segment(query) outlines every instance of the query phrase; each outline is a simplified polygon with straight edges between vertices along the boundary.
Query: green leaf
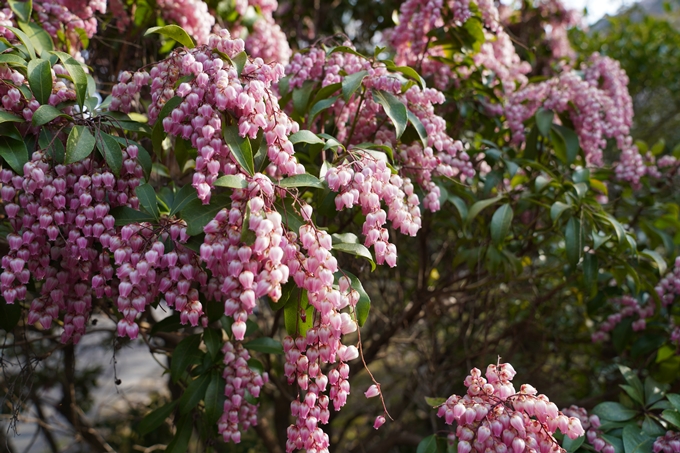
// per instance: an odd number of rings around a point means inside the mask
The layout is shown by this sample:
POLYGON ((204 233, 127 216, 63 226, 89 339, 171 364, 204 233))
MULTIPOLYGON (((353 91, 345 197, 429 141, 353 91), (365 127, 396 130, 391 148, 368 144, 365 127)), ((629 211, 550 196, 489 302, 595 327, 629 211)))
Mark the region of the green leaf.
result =
POLYGON ((420 120, 414 113, 409 110, 407 114, 409 120, 414 127, 424 147, 427 147, 427 134, 426 130, 424 126, 420 120))
POLYGON ((356 312, 357 320, 359 327, 363 326, 368 316, 370 309, 371 301, 360 280, 356 276, 349 272, 344 270, 340 270, 334 274, 336 282, 342 277, 345 276, 349 278, 351 287, 359 293, 359 299, 355 308, 356 312))
POLYGON ((554 112, 551 110, 545 109, 541 106, 537 111, 535 115, 536 120, 536 124, 539 131, 544 137, 548 137, 552 126, 554 116, 554 112))
POLYGON ((136 431, 140 436, 144 436, 159 428, 172 413, 179 402, 177 400, 168 403, 148 413, 141 421, 137 427, 136 431))
POLYGON ((638 389, 630 385, 620 385, 621 388, 636 402, 640 404, 644 405, 644 400, 643 396, 638 389))
POLYGON ((555 222, 559 219, 563 212, 570 208, 570 206, 569 205, 559 201, 556 201, 551 207, 550 213, 552 221, 555 222))
POLYGON ((251 145, 248 137, 244 138, 239 135, 237 126, 225 126, 223 129, 223 136, 232 154, 232 156, 238 163, 250 176, 254 176, 254 163, 251 145))
POLYGON ((565 247, 568 262, 572 268, 576 266, 580 258, 583 249, 581 227, 580 223, 576 218, 572 217, 568 221, 564 231, 565 237, 565 247))
POLYGON ((424 438, 418 445, 417 448, 416 453, 438 453, 437 446, 436 436, 434 434, 424 438))
POLYGON ((110 168, 114 175, 119 176, 123 161, 121 147, 117 140, 113 136, 102 131, 99 131, 97 146, 100 153, 104 158, 109 168, 110 168))
POLYGON ((667 421, 673 425, 677 428, 680 428, 680 414, 677 410, 667 409, 662 412, 662 415, 663 419, 667 421))
POLYGON ((617 220, 611 215, 608 213, 604 212, 595 214, 595 216, 604 221, 610 224, 614 229, 619 243, 623 243, 624 240, 626 240, 626 234, 625 230, 619 221, 617 220))
POLYGON ((226 384, 220 373, 216 370, 212 370, 210 374, 210 381, 205 393, 205 410, 206 424, 209 426, 214 426, 221 416, 224 410, 224 402, 225 398, 224 391, 226 384))
POLYGON ((312 132, 308 130, 299 130, 299 131, 289 136, 289 140, 294 144, 300 143, 319 144, 325 144, 324 140, 320 138, 312 132))
POLYGON ((81 161, 91 154, 95 145, 95 139, 87 127, 76 125, 71 130, 67 139, 65 157, 65 163, 69 164, 81 161))
POLYGON ((61 60, 62 64, 70 76, 75 88, 77 101, 78 105, 82 108, 87 97, 88 87, 88 80, 85 72, 81 64, 70 55, 66 53, 57 51, 50 52, 56 56, 61 60))
POLYGON ((391 120, 395 127, 396 133, 396 138, 399 139, 405 130, 408 122, 408 116, 407 109, 403 102, 391 93, 381 90, 373 90, 373 99, 383 107, 386 113, 391 120))
POLYGON ((440 406, 446 402, 448 398, 438 397, 425 397, 425 400, 428 405, 432 407, 436 407, 440 406))
POLYGON ((141 207, 142 207, 157 220, 160 216, 156 194, 153 188, 150 184, 146 183, 142 184, 135 188, 135 192, 140 202, 141 207))
POLYGON ((25 1, 13 0, 8 0, 7 3, 19 21, 25 22, 29 22, 31 17, 32 9, 32 0, 25 1))
POLYGON ((623 376, 627 383, 631 385, 639 395, 639 399, 643 399, 644 392, 644 388, 642 383, 635 372, 628 367, 620 365, 618 367, 623 376))
POLYGON ((278 341, 272 338, 268 337, 261 337, 242 344, 247 349, 259 352, 271 354, 276 354, 283 355, 284 352, 282 344, 278 341))
POLYGON ((577 135, 572 129, 565 127, 561 125, 553 124, 552 130, 558 133, 561 138, 565 146, 564 151, 566 158, 566 163, 570 164, 574 162, 578 154, 579 146, 579 140, 577 135))
POLYGON ((145 36, 155 33, 160 34, 176 41, 186 47, 190 49, 194 48, 195 46, 194 42, 184 29, 176 25, 167 25, 160 27, 152 27, 147 30, 144 35, 145 36))
POLYGON ((193 431, 193 418, 190 416, 184 416, 179 419, 175 436, 165 449, 165 453, 185 453, 188 451, 188 447, 193 431))
POLYGON ((666 272, 667 266, 665 261, 659 253, 653 250, 646 249, 641 252, 641 254, 648 258, 655 263, 658 269, 660 277, 666 272))
POLYGON ((173 96, 164 104, 152 129, 152 140, 153 150, 160 155, 163 151, 162 143, 166 135, 163 125, 163 120, 172 113, 172 111, 178 107, 182 103, 183 99, 178 96, 173 96))
POLYGON ((185 415, 195 407, 196 407, 199 402, 204 399, 207 388, 210 382, 210 374, 202 374, 190 382, 179 401, 179 406, 180 414, 185 415))
POLYGON ((583 268, 584 285, 589 294, 593 295, 597 288, 599 269, 598 259, 596 255, 591 253, 588 253, 584 255, 583 268))
POLYGON ((149 214, 144 212, 142 212, 126 206, 114 207, 116 208, 111 209, 110 213, 116 219, 115 224, 117 226, 123 226, 132 223, 150 222, 154 222, 156 219, 149 214))
POLYGON ((371 271, 375 270, 376 265, 370 252, 363 244, 353 243, 339 243, 333 245, 333 249, 339 251, 350 254, 356 256, 364 258, 370 262, 371 266, 371 271))
POLYGON ((291 300, 284 306, 284 323, 288 334, 294 338, 299 335, 304 336, 309 328, 313 327, 313 320, 314 310, 313 306, 309 305, 308 300, 307 292, 299 289, 295 293, 291 295, 291 300))
POLYGON ((0 136, 0 155, 9 166, 19 175, 23 175, 23 167, 29 161, 28 151, 24 142, 7 136, 0 136))
POLYGON ((52 81, 51 66, 49 61, 44 59, 34 59, 28 62, 27 70, 29 86, 37 101, 41 104, 47 104, 52 91, 52 81))
POLYGON ((237 71, 237 74, 240 76, 246 63, 248 59, 247 55, 245 51, 242 51, 233 57, 231 59, 234 64, 237 71))
POLYGON ((0 56, 0 64, 4 63, 5 64, 20 66, 26 67, 25 66, 27 65, 26 61, 22 58, 16 55, 12 54, 3 54, 1 55, 0 56))
MULTIPOLYGON (((671 393, 666 395, 666 397, 676 410, 680 411, 680 395, 673 393, 671 393)), ((661 361, 656 361, 659 362, 661 361)))
POLYGON ((173 352, 171 359, 170 368, 172 380, 173 382, 177 382, 188 366, 192 363, 198 352, 201 341, 201 335, 195 334, 183 339, 177 346, 173 352))
POLYGON ((511 226, 513 217, 513 211, 510 204, 504 204, 495 211, 492 217, 490 226, 492 242, 496 245, 501 244, 507 236, 511 226))
POLYGON ((651 405, 662 399, 665 393, 669 388, 668 384, 660 384, 650 376, 645 378, 644 386, 645 400, 646 407, 647 406, 651 405))
POLYGON ((32 22, 20 21, 18 24, 21 29, 25 32, 38 54, 42 55, 43 57, 45 52, 49 52, 54 50, 54 44, 51 37, 41 26, 36 23, 32 22))
POLYGON ((582 445, 584 441, 586 436, 584 435, 575 439, 571 439, 565 435, 562 443, 562 447, 569 453, 574 453, 582 445))
POLYGON ((72 117, 64 113, 60 110, 55 107, 48 104, 40 106, 34 113, 32 119, 32 124, 35 126, 41 126, 50 122, 58 117, 66 118, 72 121, 72 117))
POLYGON ((187 204, 198 198, 195 189, 189 184, 184 186, 175 194, 172 205, 170 209, 169 215, 172 216, 183 210, 187 204))
POLYGON ((642 424, 642 431, 645 435, 656 438, 656 437, 664 435, 666 431, 660 424, 655 421, 649 416, 645 414, 645 418, 642 424))
POLYGON ((504 197, 498 196, 492 198, 475 202, 469 209, 465 222, 466 224, 470 224, 479 213, 483 210, 499 201, 504 197))
POLYGON ((459 197, 455 195, 450 195, 449 200, 456 208, 460 216, 461 220, 465 220, 468 215, 468 211, 467 206, 463 200, 459 197))
POLYGON ((19 321, 21 317, 22 311, 21 305, 18 303, 11 304, 7 304, 4 298, 0 297, 0 329, 4 330, 8 333, 14 330, 19 321))
POLYGON ((639 427, 631 424, 624 427, 622 439, 623 441, 625 453, 652 453, 652 445, 655 439, 642 434, 639 427))
POLYGON ((205 328, 203 334, 203 342, 205 343, 209 356, 214 360, 222 345, 222 329, 205 328))
POLYGON ((228 206, 230 201, 228 194, 221 194, 216 196, 214 194, 211 198, 211 203, 208 205, 203 205, 202 201, 197 198, 187 203, 181 211, 181 216, 187 223, 187 235, 194 236, 203 233, 204 226, 213 219, 220 210, 228 206))
POLYGON ((638 413, 637 411, 629 409, 619 403, 613 402, 604 402, 597 405, 591 412, 604 420, 617 422, 618 421, 626 421, 635 417, 638 413))
POLYGON ((248 182, 244 179, 242 175, 224 175, 217 179, 214 183, 215 186, 220 187, 225 187, 237 189, 248 188, 248 182))
POLYGON ((292 95, 294 111, 296 114, 302 117, 305 113, 307 111, 307 107, 309 103, 311 94, 316 85, 316 83, 310 80, 308 80, 303 83, 302 87, 293 90, 292 95))
POLYGON ((324 189, 325 187, 321 181, 313 175, 306 173, 302 174, 296 175, 282 179, 278 184, 281 187, 287 188, 300 187, 311 187, 315 188, 324 189))
POLYGON ((36 60, 36 55, 35 50, 33 46, 29 37, 21 30, 17 28, 10 26, 6 26, 4 27, 14 33, 17 38, 26 48, 27 53, 28 53, 31 60, 36 60))
POLYGON ((425 89, 426 85, 425 81, 421 75, 417 71, 412 68, 408 66, 392 66, 387 68, 392 71, 396 71, 402 73, 403 75, 416 81, 420 84, 421 88, 425 89))
POLYGON ((337 100, 341 96, 337 95, 339 96, 335 96, 325 99, 319 100, 318 102, 314 103, 312 107, 309 111, 309 124, 311 124, 320 113, 325 110, 332 106, 337 100))
POLYGON ((358 72, 345 76, 342 82, 342 92, 343 98, 347 103, 349 100, 359 88, 364 78, 368 75, 368 71, 363 70, 358 72))

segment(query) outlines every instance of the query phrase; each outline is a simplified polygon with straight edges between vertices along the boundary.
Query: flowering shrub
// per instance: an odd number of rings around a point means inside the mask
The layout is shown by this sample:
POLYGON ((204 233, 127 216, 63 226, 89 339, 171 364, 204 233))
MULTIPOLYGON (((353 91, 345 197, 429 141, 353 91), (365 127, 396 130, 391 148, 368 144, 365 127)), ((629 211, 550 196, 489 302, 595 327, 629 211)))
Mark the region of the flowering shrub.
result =
MULTIPOLYGON (((680 403, 665 384, 675 381, 677 267, 665 276, 666 261, 675 256, 677 156, 632 140, 633 112, 627 76, 614 59, 594 54, 575 72, 563 33, 575 20, 560 4, 540 3, 552 27, 549 38, 555 59, 564 61, 546 81, 528 78, 535 68, 521 58, 493 2, 407 1, 400 4, 397 25, 386 32, 390 46, 365 55, 345 36, 325 37, 292 54, 286 39, 290 25, 276 23, 277 1, 185 2, 90 2, 10 2, 0 12, 0 190, 4 247, 0 265, 0 329, 30 379, 42 365, 28 346, 39 342, 46 356, 64 354, 61 412, 80 437, 98 452, 115 450, 80 413, 76 396, 76 349, 101 320, 114 350, 135 340, 166 356, 171 398, 144 416, 129 437, 141 444, 172 415, 172 428, 161 440, 169 451, 188 451, 192 437, 208 449, 222 442, 253 446, 253 426, 271 452, 365 448, 387 452, 406 422, 417 427, 418 450, 430 453, 447 449, 444 436, 422 436, 438 424, 457 425, 447 442, 459 452, 520 453, 587 450, 630 453, 631 446, 675 452, 680 403), (629 368, 621 367, 626 382, 621 403, 603 402, 589 412, 576 406, 563 410, 529 384, 514 389, 515 369, 507 363, 488 366, 485 377, 475 368, 464 381, 468 393, 438 401, 428 427, 419 411, 403 412, 428 389, 450 393, 452 379, 439 383, 450 356, 481 357, 537 347, 565 368, 571 353, 582 359, 598 349, 583 340, 611 340, 623 358, 651 362, 644 385, 629 368), (117 69, 101 48, 111 33, 147 37, 150 47, 121 43, 117 69), (394 377, 392 357, 399 357, 398 367, 426 375, 406 385, 394 377), (380 408, 355 403, 358 387, 366 398, 380 397, 380 408), (652 199, 657 222, 639 214, 652 199), (550 340, 523 338, 519 331, 537 332, 550 340), (394 402, 402 393, 409 403, 394 402)), ((19 409, 38 397, 12 384, 6 400, 19 409)), ((535 366, 535 357, 519 353, 511 359, 522 372, 535 366)), ((550 388, 561 399, 575 398, 569 391, 550 388)), ((554 384, 535 374, 542 388, 554 384)))

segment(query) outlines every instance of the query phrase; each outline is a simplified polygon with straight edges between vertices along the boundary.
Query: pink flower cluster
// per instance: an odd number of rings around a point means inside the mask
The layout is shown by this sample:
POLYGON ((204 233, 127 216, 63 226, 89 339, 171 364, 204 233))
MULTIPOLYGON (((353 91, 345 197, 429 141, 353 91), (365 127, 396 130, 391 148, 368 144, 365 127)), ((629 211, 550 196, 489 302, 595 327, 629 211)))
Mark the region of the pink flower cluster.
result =
POLYGON ((631 324, 634 331, 644 330, 646 327, 646 323, 645 319, 654 315, 654 305, 648 304, 643 308, 636 299, 629 295, 625 295, 612 301, 612 305, 618 312, 608 316, 607 320, 600 325, 598 331, 592 334, 592 341, 597 342, 607 339, 607 332, 611 331, 625 318, 638 315, 638 318, 631 324))
POLYGON ((208 5, 202 0, 158 0, 157 5, 164 19, 169 22, 180 26, 192 37, 193 37, 198 45, 202 45, 207 44, 210 33, 215 23, 215 19, 208 9, 208 5))
POLYGON ((667 431, 666 435, 657 437, 653 445, 653 453, 680 453, 680 433, 673 431, 667 431))
POLYGON ((288 64, 292 53, 285 34, 275 20, 273 16, 274 11, 278 8, 278 2, 275 0, 248 0, 251 5, 259 8, 261 15, 254 23, 245 40, 245 46, 248 54, 254 57, 259 57, 267 63, 274 62, 284 65, 288 64))
POLYGON ((243 340, 246 329, 245 322, 256 306, 258 298, 268 295, 275 303, 281 296, 281 285, 289 280, 289 267, 285 264, 296 256, 296 249, 292 244, 296 239, 284 231, 280 214, 273 209, 274 195, 272 183, 263 175, 257 173, 248 190, 235 190, 231 197, 232 201, 230 209, 223 209, 217 215, 204 229, 206 236, 200 250, 200 256, 213 275, 208 284, 207 293, 210 298, 223 302, 225 315, 232 317, 235 321, 231 328, 236 340, 243 340), (248 231, 255 237, 251 244, 244 243, 242 238, 248 231))
POLYGON ((396 266, 396 246, 389 243, 389 232, 384 228, 387 218, 392 222, 392 226, 403 234, 415 236, 421 225, 420 211, 418 207, 420 202, 409 179, 403 179, 397 175, 393 175, 384 160, 379 160, 366 153, 355 151, 350 154, 354 160, 331 168, 325 176, 330 189, 338 193, 335 199, 336 207, 338 211, 360 205, 366 218, 362 232, 365 237, 365 245, 374 247, 377 264, 385 262, 392 267, 396 266), (388 206, 387 214, 381 207, 381 201, 388 206))
MULTIPOLYGON (((680 295, 680 257, 676 257, 673 270, 660 280, 659 284, 654 288, 659 296, 664 307, 668 307, 675 301, 677 296, 680 295)), ((678 346, 680 347, 680 326, 676 325, 672 317, 671 317, 669 326, 671 331, 670 340, 678 346)))
POLYGON ((4 37, 5 39, 12 40, 15 38, 14 33, 4 27, 10 26, 15 27, 13 11, 8 7, 4 8, 0 9, 0 37, 4 37))
MULTIPOLYGON (((115 220, 109 213, 110 207, 123 205, 138 206, 134 190, 143 174, 140 164, 124 165, 119 180, 104 166, 89 158, 71 165, 54 165, 43 152, 34 152, 31 161, 24 166, 24 176, 14 175, 10 170, 2 170, 1 179, 3 184, 1 192, 6 214, 14 231, 8 237, 10 252, 2 258, 3 271, 0 275, 0 288, 5 299, 10 304, 25 300, 27 280, 45 281, 40 289, 41 295, 31 301, 28 319, 29 324, 39 323, 46 330, 64 312, 64 329, 61 342, 78 342, 84 331, 92 306, 92 298, 113 297, 117 294, 113 284, 114 272, 107 249, 100 251, 99 247, 116 235, 115 220)), ((128 163, 128 154, 123 152, 124 161, 128 163)))
POLYGON ((562 59, 573 60, 576 58, 576 54, 569 42, 567 31, 581 22, 582 16, 578 10, 567 8, 561 0, 542 0, 536 3, 536 7, 540 15, 545 21, 544 30, 545 28, 547 42, 550 48, 552 60, 558 60, 562 59))
POLYGON ((83 30, 88 38, 94 37, 98 27, 95 12, 103 14, 107 11, 107 0, 34 0, 33 9, 37 16, 39 22, 43 27, 53 38, 57 38, 59 32, 63 32, 69 43, 69 48, 72 54, 81 59, 80 52, 82 45, 78 29, 83 30))
POLYGON ((520 453, 526 452, 556 453, 562 450, 553 435, 558 429, 569 438, 574 439, 583 435, 584 431, 579 418, 565 416, 544 394, 537 395, 537 390, 528 384, 522 385, 518 393, 511 382, 516 373, 510 364, 488 365, 486 372, 486 379, 481 375, 481 371, 474 368, 464 382, 468 389, 467 394, 462 397, 453 395, 439 407, 437 415, 450 425, 455 421, 457 425, 456 433, 449 435, 450 440, 458 438, 458 452, 463 453, 493 451, 497 453, 520 453))
POLYGON ((512 141, 516 144, 521 143, 525 138, 523 122, 534 115, 539 106, 560 113, 567 112, 575 128, 588 165, 597 166, 603 165, 602 152, 606 145, 606 138, 615 139, 618 147, 621 151, 620 161, 616 167, 617 178, 637 186, 641 177, 648 172, 643 159, 629 134, 632 121, 632 100, 627 90, 628 78, 618 62, 607 57, 603 57, 595 53, 582 68, 583 77, 575 71, 568 70, 549 80, 536 84, 530 84, 508 97, 505 112, 508 126, 513 136, 512 141))
POLYGON ((246 391, 254 398, 259 397, 262 386, 268 382, 268 376, 266 372, 260 374, 249 368, 248 362, 251 354, 238 342, 226 341, 222 349, 224 366, 223 377, 226 382, 224 393, 226 397, 223 407, 224 411, 218 423, 218 432, 222 435, 225 442, 233 441, 235 443, 239 443, 241 439, 241 429, 246 430, 251 426, 257 425, 257 405, 250 404, 246 399, 246 391))
POLYGON ((190 140, 192 146, 198 150, 193 183, 201 200, 206 204, 210 201, 211 191, 220 172, 231 175, 245 172, 233 155, 222 135, 223 121, 235 118, 239 136, 255 139, 261 130, 266 141, 270 163, 266 171, 274 178, 304 173, 304 167, 293 157, 294 149, 287 136, 300 128, 280 108, 271 87, 283 73, 283 66, 276 64, 264 64, 263 59, 247 60, 240 75, 235 66, 225 62, 213 49, 232 57, 244 50, 244 42, 240 39, 231 39, 228 31, 220 30, 218 34, 211 35, 207 46, 178 50, 151 70, 148 78, 144 72, 138 72, 130 79, 130 75, 124 73, 119 84, 114 87, 111 110, 129 111, 131 107, 128 101, 138 93, 147 80, 151 81, 152 105, 149 110, 149 120, 152 125, 157 119, 163 105, 174 96, 182 97, 182 101, 163 121, 163 128, 169 135, 190 140), (177 80, 189 75, 191 79, 174 88, 177 80))
POLYGON ((597 452, 608 453, 614 453, 614 447, 603 438, 599 428, 601 424, 598 415, 588 415, 586 409, 573 405, 562 411, 566 416, 578 418, 586 432, 586 440, 597 452))

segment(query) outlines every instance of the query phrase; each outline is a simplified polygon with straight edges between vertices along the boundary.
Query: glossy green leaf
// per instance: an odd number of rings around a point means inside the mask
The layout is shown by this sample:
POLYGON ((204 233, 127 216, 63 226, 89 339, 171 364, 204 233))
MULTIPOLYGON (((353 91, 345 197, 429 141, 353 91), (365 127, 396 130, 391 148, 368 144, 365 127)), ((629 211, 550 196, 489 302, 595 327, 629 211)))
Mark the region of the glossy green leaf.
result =
POLYGON ((628 425, 624 427, 622 438, 624 446, 624 453, 652 453, 652 445, 655 439, 643 434, 638 426, 634 425, 628 425))
POLYGON ((194 236, 203 233, 203 227, 216 216, 217 212, 224 208, 229 206, 230 200, 228 194, 222 194, 218 195, 212 195, 210 205, 204 205, 201 200, 197 198, 187 203, 181 211, 181 216, 187 223, 187 235, 194 236))
POLYGON ((20 66, 24 66, 24 68, 27 64, 26 60, 16 55, 12 54, 4 54, 0 55, 0 64, 4 63, 5 64, 20 66))
POLYGON ((204 399, 206 391, 210 382, 210 374, 203 374, 191 381, 179 400, 179 410, 182 415, 186 414, 199 404, 199 402, 204 399))
POLYGON ((177 382, 182 376, 189 365, 191 364, 198 353, 201 340, 201 335, 196 334, 185 338, 179 343, 173 352, 171 359, 170 368, 172 380, 173 382, 177 382))
POLYGON ((180 190, 176 192, 173 201, 173 203, 170 209, 169 215, 172 216, 183 210, 187 204, 197 199, 196 191, 191 184, 187 184, 180 189, 180 190))
MULTIPOLYGON (((675 393, 671 393, 666 395, 666 397, 673 407, 678 411, 680 411, 680 395, 679 395, 675 393)), ((657 360, 657 364, 658 363, 662 361, 657 360)))
POLYGON ((24 31, 39 55, 44 56, 46 52, 54 51, 54 44, 52 39, 50 36, 41 26, 34 22, 19 21, 18 26, 24 31))
POLYGON ((680 414, 678 411, 671 409, 667 409, 662 412, 662 418, 677 428, 680 428, 680 414))
POLYGON ((214 183, 215 186, 220 187, 225 187, 237 189, 240 189, 248 187, 248 182, 244 179, 242 175, 225 175, 218 178, 214 183))
POLYGON ((407 114, 409 121, 414 127, 420 139, 422 144, 426 147, 428 142, 427 139, 427 132, 424 126, 418 117, 414 113, 409 110, 407 114))
POLYGON ((653 250, 646 249, 641 252, 641 256, 642 255, 648 258, 653 261, 659 271, 659 275, 663 276, 665 273, 667 268, 667 264, 661 255, 657 252, 653 250))
POLYGON ((278 184, 281 187, 287 188, 304 187, 311 187, 315 188, 324 189, 325 187, 321 181, 313 175, 306 173, 302 174, 296 175, 282 179, 278 184))
POLYGON ((203 333, 203 341, 205 344, 209 355, 213 360, 220 351, 223 343, 222 338, 222 329, 206 328, 203 333))
POLYGON ((28 151, 24 142, 7 136, 0 136, 0 157, 11 167, 13 171, 19 175, 23 175, 23 167, 29 161, 28 151))
POLYGON ((72 117, 64 113, 60 110, 55 107, 47 104, 40 106, 34 113, 32 119, 32 124, 35 126, 41 126, 50 122, 59 117, 67 118, 72 121, 72 117))
POLYGON ((342 277, 345 276, 349 278, 351 287, 359 293, 359 299, 355 308, 356 311, 357 321, 361 328, 364 324, 370 311, 371 301, 361 282, 356 276, 349 272, 344 270, 340 270, 334 274, 336 282, 342 277))
POLYGON ((391 93, 381 90, 373 90, 373 97, 374 101, 381 105, 392 122, 396 131, 396 138, 399 139, 405 130, 408 122, 408 116, 407 109, 403 102, 391 93))
POLYGON ((221 416, 224 411, 224 404, 225 398, 224 391, 226 383, 224 379, 217 370, 212 370, 210 373, 210 380, 205 393, 205 410, 206 424, 209 426, 214 426, 221 416))
POLYGON ((583 247, 582 240, 581 224, 576 218, 572 217, 567 221, 564 233, 565 235, 565 246, 568 263, 574 268, 577 264, 581 255, 583 247))
POLYGON ((658 382, 650 376, 645 378, 644 386, 645 402, 646 406, 651 405, 662 399, 669 387, 668 384, 662 384, 658 382))
POLYGON ((566 163, 570 164, 574 162, 578 154, 579 146, 579 139, 575 132, 571 129, 561 125, 553 124, 552 130, 558 133, 561 139, 564 144, 564 151, 566 158, 566 163))
POLYGON ((152 27, 145 32, 144 37, 155 33, 160 34, 176 41, 186 47, 190 49, 194 48, 195 46, 194 42, 184 29, 176 25, 168 25, 164 26, 152 27))
POLYGON ((513 218, 513 212, 511 204, 504 204, 497 209, 492 216, 490 228, 492 241, 496 245, 501 244, 509 233, 513 218))
POLYGON ((85 72, 81 64, 70 55, 66 53, 57 51, 50 52, 57 56, 68 73, 75 87, 77 103, 82 108, 87 97, 88 89, 88 80, 85 72))
POLYGON ((416 453, 438 453, 436 437, 434 434, 424 438, 418 445, 417 448, 416 453))
POLYGON ((29 86, 36 100, 41 104, 47 104, 52 91, 52 80, 51 65, 49 61, 44 59, 34 59, 28 62, 27 70, 29 86))
POLYGON ((173 412, 178 403, 177 399, 176 401, 172 401, 148 413, 142 420, 137 427, 136 431, 140 436, 144 436, 159 428, 173 412))
POLYGON ((584 441, 586 436, 584 435, 575 439, 571 439, 565 435, 562 443, 562 447, 566 450, 567 453, 574 453, 582 445, 584 441))
POLYGON ((316 82, 308 80, 303 83, 302 87, 297 88, 293 90, 292 95, 293 104, 294 112, 298 115, 302 117, 307 112, 307 108, 309 103, 312 92, 316 86, 316 82))
POLYGON ((238 163, 250 176, 254 176, 254 163, 252 150, 249 138, 244 138, 239 135, 238 128, 237 126, 225 126, 223 129, 223 136, 231 152, 232 156, 238 163))
POLYGON ((289 136, 289 140, 294 144, 300 143, 317 144, 325 144, 324 140, 320 138, 314 133, 308 130, 299 130, 299 131, 289 136))
POLYGON ((146 183, 142 184, 135 188, 135 192, 140 202, 140 206, 142 207, 157 220, 160 216, 159 209, 155 191, 151 185, 146 183))
POLYGON ((445 403, 447 399, 448 398, 438 397, 425 397, 425 400, 428 405, 432 407, 438 407, 445 403))
POLYGON ((36 56, 35 49, 29 37, 21 30, 15 27, 9 26, 4 27, 14 33, 16 37, 26 48, 27 53, 28 53, 31 60, 35 60, 36 56))
POLYGON ((25 1, 17 0, 7 0, 7 3, 14 14, 19 21, 25 22, 29 22, 31 17, 32 9, 32 0, 25 1))
POLYGON ((307 292, 300 290, 291 295, 291 300, 284 306, 284 322, 287 334, 293 337, 299 336, 304 336, 309 328, 313 326, 314 307, 308 304, 307 292))
POLYGON ((475 202, 469 209, 465 222, 466 224, 470 224, 479 213, 488 207, 491 206, 499 201, 504 197, 498 196, 492 198, 475 202))
POLYGON ((237 74, 240 76, 246 63, 248 59, 247 54, 244 52, 246 51, 242 51, 233 57, 231 59, 235 66, 237 71, 237 74))
POLYGON ((152 140, 153 150, 160 155, 163 150, 162 143, 166 136, 166 134, 163 125, 163 120, 171 114, 173 110, 177 108, 184 100, 178 96, 173 96, 164 104, 152 129, 152 140))
POLYGON ((278 341, 272 338, 268 337, 260 337, 242 344, 247 349, 264 353, 281 355, 284 353, 282 344, 278 341))
POLYGON ((97 147, 100 153, 104 158, 108 166, 114 175, 119 176, 122 168, 123 158, 120 144, 118 142, 113 136, 102 131, 99 131, 97 138, 97 147))
POLYGON ((69 164, 81 161, 91 154, 95 145, 95 138, 91 133, 87 127, 76 125, 71 130, 68 136, 66 144, 65 163, 69 164))
POLYGON ((342 82, 342 93, 343 99, 347 102, 354 94, 359 88, 363 80, 368 74, 367 70, 363 70, 358 72, 345 76, 342 82))
POLYGON ((371 265, 371 271, 375 270, 376 265, 370 252, 363 244, 355 243, 339 243, 333 245, 333 249, 339 251, 363 258, 369 261, 371 265))
POLYGON ((154 217, 147 213, 136 210, 125 206, 117 207, 111 209, 110 214, 116 219, 115 224, 117 226, 123 226, 131 223, 152 222, 156 220, 154 217))
POLYGON ((331 107, 338 100, 340 96, 339 95, 320 100, 312 105, 311 109, 309 111, 309 124, 313 123, 316 117, 323 111, 331 107))
POLYGON ((626 421, 631 419, 636 416, 638 412, 627 408, 619 403, 613 402, 604 402, 597 405, 592 411, 593 414, 598 415, 601 419, 615 422, 620 421, 626 421))
POLYGON ((593 293, 597 288, 598 277, 599 271, 599 266, 598 259, 596 255, 591 253, 587 253, 584 257, 583 264, 583 269, 584 285, 589 294, 594 295, 593 293))
POLYGON ((182 416, 176 426, 176 432, 171 442, 169 443, 164 451, 166 453, 185 453, 189 451, 188 447, 193 431, 193 418, 190 416, 182 416))
POLYGON ((549 136, 553 121, 554 115, 554 111, 550 110, 540 107, 537 111, 535 116, 536 120, 536 125, 540 133, 545 137, 549 136))

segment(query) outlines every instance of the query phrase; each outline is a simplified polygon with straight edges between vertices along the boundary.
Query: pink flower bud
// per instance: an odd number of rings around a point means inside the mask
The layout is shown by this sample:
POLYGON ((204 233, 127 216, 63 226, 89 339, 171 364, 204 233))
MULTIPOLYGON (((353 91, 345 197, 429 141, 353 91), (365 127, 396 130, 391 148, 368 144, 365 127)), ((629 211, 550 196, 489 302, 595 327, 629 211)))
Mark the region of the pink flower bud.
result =
POLYGON ((376 418, 373 426, 376 430, 380 428, 386 421, 385 417, 381 415, 376 418))
POLYGON ((377 385, 373 384, 368 389, 365 393, 366 398, 371 398, 379 395, 380 391, 377 385))

